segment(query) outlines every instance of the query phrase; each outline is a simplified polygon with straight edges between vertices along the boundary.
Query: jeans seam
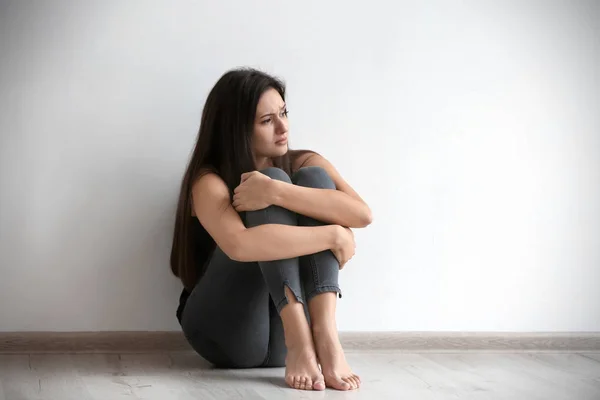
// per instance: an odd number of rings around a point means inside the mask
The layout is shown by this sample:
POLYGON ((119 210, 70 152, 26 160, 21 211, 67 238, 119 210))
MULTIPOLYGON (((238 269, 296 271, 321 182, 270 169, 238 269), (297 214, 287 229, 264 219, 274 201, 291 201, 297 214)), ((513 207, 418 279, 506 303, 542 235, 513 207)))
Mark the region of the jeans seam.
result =
POLYGON ((284 294, 283 300, 282 298, 278 303, 276 307, 277 310, 280 311, 280 309, 283 305, 287 304, 287 299, 284 294))
POLYGON ((299 303, 304 304, 305 302, 302 296, 296 293, 292 288, 288 280, 284 280, 283 285, 284 292, 283 297, 276 305, 276 310, 277 308, 278 314, 280 312, 282 307, 289 303, 289 302, 285 293, 285 288, 288 287, 290 291, 291 291, 293 295, 299 303))
POLYGON ((324 285, 317 287, 309 293, 307 294, 306 299, 310 299, 316 295, 321 293, 328 292, 335 292, 339 295, 340 299, 342 296, 342 292, 340 287, 336 285, 324 285))
POLYGON ((271 353, 271 349, 270 342, 267 346, 267 353, 264 360, 261 364, 260 366, 263 367, 265 367, 268 363, 270 360, 271 353))
POLYGON ((315 287, 319 286, 320 280, 319 272, 316 264, 316 260, 314 254, 312 254, 311 256, 310 254, 311 262, 311 267, 313 275, 313 283, 315 287))

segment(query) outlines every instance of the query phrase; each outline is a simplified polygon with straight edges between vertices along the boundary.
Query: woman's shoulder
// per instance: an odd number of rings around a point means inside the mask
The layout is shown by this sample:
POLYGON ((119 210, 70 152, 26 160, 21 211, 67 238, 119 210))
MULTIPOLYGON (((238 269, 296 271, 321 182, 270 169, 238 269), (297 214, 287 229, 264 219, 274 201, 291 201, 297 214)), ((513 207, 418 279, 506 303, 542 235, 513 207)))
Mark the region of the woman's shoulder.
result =
POLYGON ((200 167, 198 171, 193 179, 192 187, 200 185, 213 184, 220 182, 225 183, 215 168, 211 167, 200 167))
POLYGON ((312 150, 306 149, 301 150, 289 150, 289 154, 292 170, 295 171, 303 167, 311 157, 317 155, 318 153, 312 150))
POLYGON ((215 170, 210 168, 203 168, 198 174, 191 185, 191 200, 192 204, 191 211, 191 217, 197 217, 194 208, 194 198, 202 193, 202 197, 207 195, 211 198, 215 198, 219 199, 229 197, 229 190, 225 182, 215 170))

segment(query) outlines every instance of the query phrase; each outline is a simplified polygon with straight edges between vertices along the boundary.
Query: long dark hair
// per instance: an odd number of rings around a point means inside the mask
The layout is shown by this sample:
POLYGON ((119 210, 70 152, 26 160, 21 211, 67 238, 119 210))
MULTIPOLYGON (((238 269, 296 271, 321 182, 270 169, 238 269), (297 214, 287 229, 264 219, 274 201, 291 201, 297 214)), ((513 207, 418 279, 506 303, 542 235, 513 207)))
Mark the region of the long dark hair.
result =
MULTIPOLYGON (((215 242, 200 224, 192 218, 192 186, 204 173, 213 172, 221 177, 229 189, 232 198, 234 190, 240 183, 242 173, 256 170, 252 150, 252 137, 257 106, 262 93, 272 88, 278 91, 285 102, 285 86, 282 81, 258 70, 247 68, 230 70, 220 78, 210 92, 205 103, 196 144, 182 181, 176 215, 170 262, 172 273, 179 278, 188 291, 192 289, 204 272, 206 262, 215 247, 215 242)), ((290 150, 285 155, 273 159, 273 165, 285 171, 290 176, 292 172, 290 150)))

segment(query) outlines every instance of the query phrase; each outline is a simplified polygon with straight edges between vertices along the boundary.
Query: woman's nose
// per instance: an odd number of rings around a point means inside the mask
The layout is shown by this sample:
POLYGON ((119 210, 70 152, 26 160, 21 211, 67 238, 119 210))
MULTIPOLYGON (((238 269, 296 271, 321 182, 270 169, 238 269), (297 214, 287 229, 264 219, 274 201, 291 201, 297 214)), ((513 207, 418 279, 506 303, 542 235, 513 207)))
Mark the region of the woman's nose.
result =
POLYGON ((277 132, 283 133, 283 132, 287 131, 287 124, 285 120, 281 118, 277 118, 276 121, 276 126, 277 132))

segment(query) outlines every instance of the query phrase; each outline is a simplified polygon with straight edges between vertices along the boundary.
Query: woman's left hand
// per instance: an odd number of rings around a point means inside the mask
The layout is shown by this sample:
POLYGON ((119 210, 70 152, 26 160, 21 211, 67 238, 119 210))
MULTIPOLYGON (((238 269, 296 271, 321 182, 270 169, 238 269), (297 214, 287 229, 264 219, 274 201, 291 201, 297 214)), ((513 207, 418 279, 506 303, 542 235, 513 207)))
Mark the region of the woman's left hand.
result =
POLYGON ((239 186, 234 189, 233 204, 236 211, 240 212, 245 211, 253 211, 266 208, 272 204, 271 197, 273 180, 268 176, 257 171, 247 172, 241 175, 241 182, 239 186))

